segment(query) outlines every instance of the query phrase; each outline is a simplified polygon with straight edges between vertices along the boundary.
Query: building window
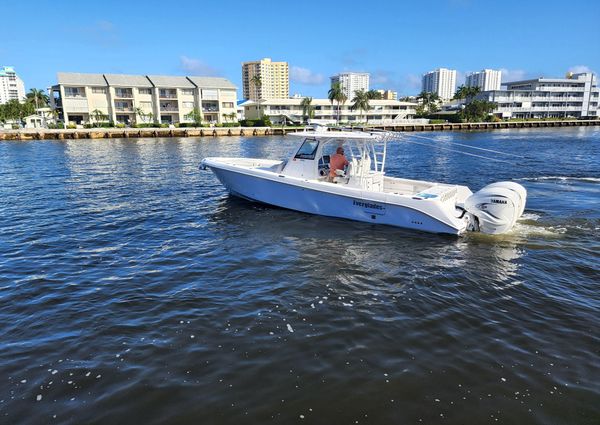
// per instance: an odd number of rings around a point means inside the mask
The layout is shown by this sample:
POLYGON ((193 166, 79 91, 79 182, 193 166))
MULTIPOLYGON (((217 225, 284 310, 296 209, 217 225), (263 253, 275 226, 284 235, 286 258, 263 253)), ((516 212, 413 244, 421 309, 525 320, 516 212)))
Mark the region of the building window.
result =
POLYGON ((144 101, 140 102, 139 103, 140 108, 145 109, 152 109, 152 102, 144 101))
POLYGON ((149 88, 142 88, 138 89, 139 94, 146 95, 150 95, 151 93, 151 89, 149 88))
POLYGON ((106 94, 106 88, 104 87, 92 87, 92 93, 102 94, 106 94))
POLYGON ((185 95, 194 95, 194 89, 182 89, 182 94, 185 95))
POLYGON ((193 108, 194 106, 194 102, 187 101, 183 101, 185 102, 182 102, 182 106, 186 108, 193 108))
POLYGON ((159 96, 162 98, 175 98, 177 97, 175 89, 160 89, 159 92, 159 96))
POLYGON ((222 102, 223 109, 224 108, 232 108, 234 107, 234 103, 232 102, 222 102))
POLYGON ((115 96, 121 98, 131 98, 133 97, 132 92, 133 91, 129 88, 117 88, 115 91, 115 96))
POLYGON ((85 97, 85 92, 83 88, 73 87, 65 87, 65 96, 68 97, 85 97))

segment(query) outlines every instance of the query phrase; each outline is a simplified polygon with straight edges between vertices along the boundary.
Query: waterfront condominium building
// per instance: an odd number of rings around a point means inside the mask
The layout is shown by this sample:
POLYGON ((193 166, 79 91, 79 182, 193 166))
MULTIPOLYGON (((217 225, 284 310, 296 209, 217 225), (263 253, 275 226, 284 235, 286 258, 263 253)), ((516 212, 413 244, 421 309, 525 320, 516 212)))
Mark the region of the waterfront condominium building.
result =
POLYGON ((255 100, 266 99, 284 99, 289 97, 289 66, 287 62, 274 62, 269 58, 265 58, 258 61, 242 62, 243 99, 255 100), (255 75, 260 78, 260 84, 256 84, 254 80, 255 75))
MULTIPOLYGON (((413 118, 416 112, 417 102, 403 102, 395 100, 369 100, 370 109, 367 111, 353 110, 350 101, 340 105, 340 121, 350 123, 365 122, 368 117, 369 122, 403 120, 413 118)), ((247 101, 242 104, 245 110, 245 118, 254 119, 264 116, 268 116, 273 124, 294 123, 300 123, 304 122, 302 98, 291 98, 289 99, 275 99, 258 102, 252 101, 247 101)), ((313 119, 318 121, 333 122, 337 119, 337 104, 332 104, 329 99, 315 99, 311 103, 313 110, 313 119)))
POLYGON ((381 99, 388 100, 397 100, 398 96, 396 91, 390 90, 383 90, 379 89, 381 90, 375 90, 381 95, 381 99))
POLYGON ((25 98, 25 89, 24 84, 20 77, 16 73, 13 67, 8 66, 0 67, 0 104, 4 104, 11 100, 23 101, 25 98))
POLYGON ((456 70, 452 70, 444 68, 440 68, 422 75, 422 91, 431 93, 435 93, 443 100, 448 100, 453 98, 456 90, 456 70))
POLYGON ((348 101, 355 97, 355 92, 359 90, 369 91, 369 87, 370 73, 344 72, 331 77, 331 85, 338 82, 341 84, 342 90, 348 99, 348 101))
POLYGON ((596 76, 591 73, 581 73, 577 74, 568 74, 566 78, 541 78, 505 83, 507 89, 487 91, 478 94, 477 98, 498 104, 493 114, 501 118, 569 118, 598 117, 599 101, 599 89, 596 84, 596 76))
POLYGON ((471 87, 479 87, 481 91, 500 90, 501 86, 501 71, 497 70, 487 69, 478 72, 474 72, 467 74, 466 79, 465 85, 471 87))
POLYGON ((51 106, 59 111, 59 116, 64 122, 81 124, 99 121, 109 121, 126 124, 159 122, 164 123, 189 123, 194 121, 191 112, 195 109, 199 110, 203 123, 221 123, 229 121, 236 112, 237 95, 236 86, 226 79, 214 77, 199 77, 140 75, 60 73, 58 75, 58 83, 49 89, 51 106))

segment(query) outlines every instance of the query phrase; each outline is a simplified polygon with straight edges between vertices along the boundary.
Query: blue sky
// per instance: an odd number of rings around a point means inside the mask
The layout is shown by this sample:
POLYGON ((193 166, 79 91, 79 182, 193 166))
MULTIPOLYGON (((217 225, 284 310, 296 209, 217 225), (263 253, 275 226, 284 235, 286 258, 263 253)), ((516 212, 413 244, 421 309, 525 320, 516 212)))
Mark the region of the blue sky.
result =
POLYGON ((439 66, 459 70, 458 84, 462 83, 466 72, 487 68, 504 69, 503 81, 536 76, 562 76, 569 70, 600 70, 600 1, 592 0, 503 1, 493 2, 471 0, 389 1, 270 1, 163 1, 106 0, 98 2, 32 0, 11 3, 16 19, 5 20, 3 40, 0 44, 0 65, 13 65, 25 82, 26 88, 45 88, 55 83, 57 71, 76 72, 224 76, 241 88, 241 62, 265 57, 290 62, 290 92, 319 97, 326 96, 330 76, 341 71, 366 71, 371 73, 371 88, 391 88, 403 95, 420 92, 420 75, 439 66))

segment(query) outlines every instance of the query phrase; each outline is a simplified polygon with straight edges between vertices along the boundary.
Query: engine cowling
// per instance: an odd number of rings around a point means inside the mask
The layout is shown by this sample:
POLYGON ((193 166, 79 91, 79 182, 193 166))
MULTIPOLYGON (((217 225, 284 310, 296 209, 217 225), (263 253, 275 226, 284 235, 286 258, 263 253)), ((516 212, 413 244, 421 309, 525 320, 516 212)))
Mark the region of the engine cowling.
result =
POLYGON ((526 189, 518 183, 512 182, 497 182, 486 186, 466 199, 464 206, 466 211, 476 217, 477 225, 475 229, 487 234, 499 234, 508 232, 515 224, 517 220, 523 213, 526 201, 526 189))

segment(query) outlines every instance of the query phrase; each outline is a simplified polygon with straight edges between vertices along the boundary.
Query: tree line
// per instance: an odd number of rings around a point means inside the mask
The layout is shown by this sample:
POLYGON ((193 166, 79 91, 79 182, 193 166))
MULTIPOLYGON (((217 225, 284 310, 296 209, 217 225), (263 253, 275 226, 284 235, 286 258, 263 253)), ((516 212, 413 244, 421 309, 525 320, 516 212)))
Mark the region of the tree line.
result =
MULTIPOLYGON (((354 92, 354 96, 351 100, 352 103, 351 110, 357 110, 361 112, 360 118, 371 109, 369 101, 374 100, 382 99, 381 93, 375 90, 371 90, 367 91, 363 90, 358 90, 354 92)), ((341 108, 348 100, 348 98, 344 92, 341 83, 335 81, 328 92, 328 98, 332 105, 336 102, 336 120, 339 124, 341 115, 341 108)), ((314 117, 315 108, 312 104, 313 97, 306 97, 302 99, 301 104, 303 117, 305 121, 314 117)), ((365 114, 366 121, 368 122, 368 115, 365 114)))
MULTIPOLYGON (((465 100, 460 111, 456 115, 459 121, 473 122, 484 121, 493 118, 489 115, 498 107, 496 103, 481 99, 475 99, 480 92, 480 88, 460 85, 455 93, 453 100, 465 100)), ((440 104, 442 100, 437 93, 422 91, 416 98, 422 102, 416 109, 417 116, 428 117, 440 111, 440 104)))
POLYGON ((49 96, 42 90, 32 88, 26 95, 24 103, 14 99, 0 105, 0 122, 17 121, 21 121, 27 116, 35 114, 36 109, 49 106, 49 96))

